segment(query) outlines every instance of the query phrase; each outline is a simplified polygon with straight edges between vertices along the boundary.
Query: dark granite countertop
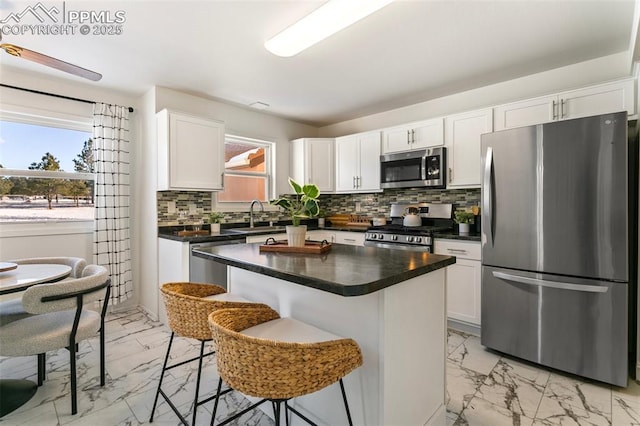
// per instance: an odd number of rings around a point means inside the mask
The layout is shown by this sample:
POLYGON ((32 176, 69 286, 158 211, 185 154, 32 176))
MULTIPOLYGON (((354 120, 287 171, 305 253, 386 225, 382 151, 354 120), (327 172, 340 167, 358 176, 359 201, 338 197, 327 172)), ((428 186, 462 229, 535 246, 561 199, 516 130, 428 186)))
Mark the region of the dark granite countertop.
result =
POLYGON ((452 230, 451 231, 437 232, 433 234, 433 238, 440 239, 449 239, 469 241, 480 242, 481 238, 480 233, 475 232, 471 232, 467 234, 460 234, 456 231, 452 230))
POLYGON ((455 263, 455 257, 400 250, 333 244, 331 250, 325 254, 298 254, 273 252, 259 253, 260 243, 216 246, 193 251, 196 256, 217 261, 228 265, 344 296, 358 296, 368 294, 455 263))

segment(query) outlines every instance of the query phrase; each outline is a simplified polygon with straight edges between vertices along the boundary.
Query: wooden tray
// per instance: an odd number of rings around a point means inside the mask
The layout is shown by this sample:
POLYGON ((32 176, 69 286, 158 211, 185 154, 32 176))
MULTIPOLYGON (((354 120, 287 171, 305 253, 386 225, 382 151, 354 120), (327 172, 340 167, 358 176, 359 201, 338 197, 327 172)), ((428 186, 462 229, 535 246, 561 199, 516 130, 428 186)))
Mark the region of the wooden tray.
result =
POLYGON ((305 246, 303 247, 295 247, 289 246, 287 240, 282 240, 278 241, 271 239, 268 244, 259 245, 259 252, 273 252, 296 253, 303 253, 322 254, 328 252, 331 248, 331 243, 323 242, 306 241, 305 246))
POLYGON ((200 236, 209 235, 211 231, 207 230, 193 231, 188 231, 184 230, 186 231, 178 231, 177 234, 179 236, 200 236))

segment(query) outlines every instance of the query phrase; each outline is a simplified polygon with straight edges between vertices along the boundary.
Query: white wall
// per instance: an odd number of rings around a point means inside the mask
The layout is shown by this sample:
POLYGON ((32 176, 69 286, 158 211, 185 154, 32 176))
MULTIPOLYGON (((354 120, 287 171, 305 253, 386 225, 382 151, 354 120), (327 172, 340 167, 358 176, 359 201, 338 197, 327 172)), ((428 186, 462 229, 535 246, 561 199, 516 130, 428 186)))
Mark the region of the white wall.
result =
POLYGON ((424 102, 326 126, 319 129, 318 133, 319 137, 334 137, 378 129, 425 119, 508 103, 514 101, 572 89, 631 76, 627 53, 616 54, 500 83, 424 102))
POLYGON ((165 108, 213 119, 225 121, 226 133, 247 137, 276 142, 275 154, 277 163, 276 188, 288 188, 287 179, 289 172, 289 141, 301 137, 316 136, 317 128, 241 107, 195 96, 164 87, 154 87, 142 97, 140 111, 143 116, 141 122, 142 146, 139 154, 140 162, 138 169, 136 197, 140 204, 136 214, 139 219, 139 226, 137 230, 139 234, 140 260, 139 264, 141 289, 140 296, 140 306, 155 318, 159 311, 158 253, 157 234, 156 190, 157 178, 157 151, 155 121, 155 113, 165 108))

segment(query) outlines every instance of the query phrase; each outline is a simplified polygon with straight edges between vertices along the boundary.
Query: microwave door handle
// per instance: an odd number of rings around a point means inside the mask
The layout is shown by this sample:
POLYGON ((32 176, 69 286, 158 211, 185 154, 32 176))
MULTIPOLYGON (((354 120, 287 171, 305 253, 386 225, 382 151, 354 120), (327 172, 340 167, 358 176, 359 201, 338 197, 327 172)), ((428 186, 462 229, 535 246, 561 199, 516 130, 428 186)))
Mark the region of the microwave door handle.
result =
POLYGON ((493 189, 491 185, 491 181, 493 166, 493 152, 492 147, 487 147, 485 159, 483 182, 483 209, 489 220, 486 227, 483 227, 486 231, 488 235, 488 240, 493 247, 494 243, 494 234, 493 230, 494 226, 494 218, 492 206, 493 206, 493 197, 494 199, 493 189))

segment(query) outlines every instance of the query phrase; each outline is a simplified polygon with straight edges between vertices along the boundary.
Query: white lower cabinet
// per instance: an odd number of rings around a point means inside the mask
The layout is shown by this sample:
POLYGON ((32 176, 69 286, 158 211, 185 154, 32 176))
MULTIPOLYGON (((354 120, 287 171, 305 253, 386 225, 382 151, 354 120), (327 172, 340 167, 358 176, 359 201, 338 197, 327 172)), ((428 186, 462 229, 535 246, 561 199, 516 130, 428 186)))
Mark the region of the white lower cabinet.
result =
POLYGON ((307 239, 315 241, 323 241, 325 240, 329 243, 336 243, 336 233, 332 231, 318 230, 312 230, 307 232, 307 239))
POLYGON ((356 232, 340 231, 336 231, 336 243, 352 245, 359 246, 364 246, 365 236, 364 232, 356 232))
POLYGON ((481 322, 481 248, 479 242, 455 240, 434 239, 434 250, 435 254, 449 255, 456 256, 456 264, 446 267, 447 305, 447 314, 448 318, 479 326, 481 322))

